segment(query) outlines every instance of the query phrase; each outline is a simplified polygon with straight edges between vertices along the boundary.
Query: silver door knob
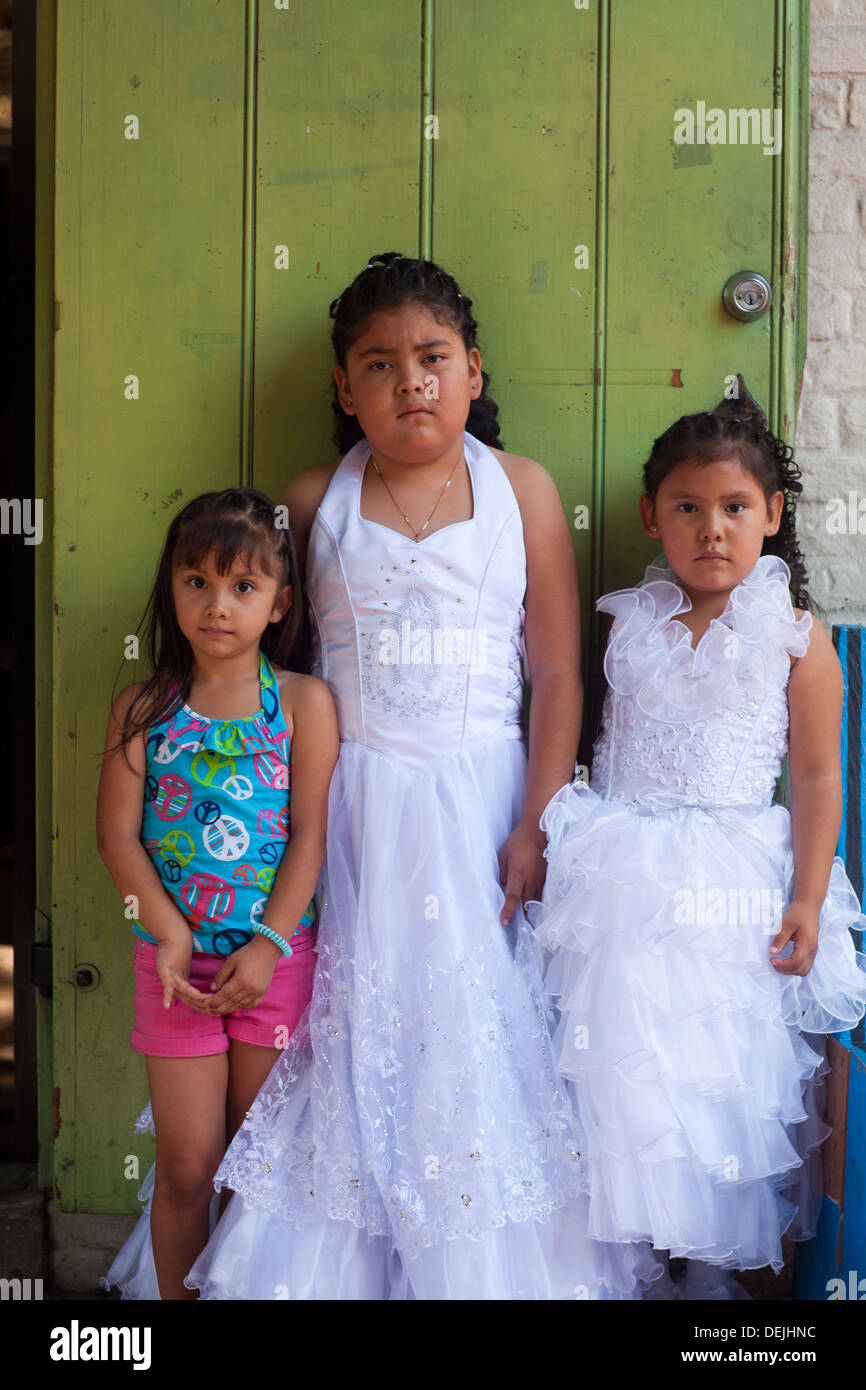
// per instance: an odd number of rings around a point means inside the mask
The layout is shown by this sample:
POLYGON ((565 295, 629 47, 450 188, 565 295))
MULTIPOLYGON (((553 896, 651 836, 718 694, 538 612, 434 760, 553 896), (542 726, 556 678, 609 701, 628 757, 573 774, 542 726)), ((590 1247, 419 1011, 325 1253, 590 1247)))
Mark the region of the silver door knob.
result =
POLYGON ((772 290, 768 281, 759 272, 747 271, 740 271, 731 276, 725 284, 722 294, 722 302, 727 312, 734 318, 743 322, 753 322, 762 317, 770 308, 772 301, 772 290))

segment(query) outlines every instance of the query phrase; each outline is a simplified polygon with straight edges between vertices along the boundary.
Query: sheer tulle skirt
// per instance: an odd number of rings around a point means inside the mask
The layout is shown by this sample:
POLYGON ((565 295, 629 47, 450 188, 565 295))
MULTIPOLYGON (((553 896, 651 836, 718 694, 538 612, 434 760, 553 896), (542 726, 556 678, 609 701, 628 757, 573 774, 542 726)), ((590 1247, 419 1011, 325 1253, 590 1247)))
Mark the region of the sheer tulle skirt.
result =
POLYGON ((499 883, 498 852, 521 814, 527 758, 522 740, 498 739, 476 744, 432 766, 410 766, 360 744, 344 742, 330 791, 328 848, 314 990, 309 1013, 279 1059, 216 1176, 236 1194, 186 1282, 212 1298, 634 1298, 659 1269, 647 1253, 588 1240, 585 1178, 574 1112, 552 1062, 549 1031, 529 929, 520 906, 507 930, 498 923, 505 896, 499 883))
POLYGON ((820 1202, 820 1145, 829 1131, 821 1116, 821 1080, 826 1066, 823 1034, 851 1027, 866 1007, 866 975, 848 929, 866 925, 840 859, 835 860, 821 917, 818 955, 807 977, 779 975, 767 954, 793 889, 790 817, 784 807, 720 808, 717 813, 684 807, 647 815, 576 784, 557 793, 542 818, 549 835, 549 868, 542 903, 530 907, 539 962, 546 964, 545 988, 559 1015, 553 1039, 557 1068, 567 1081, 584 1132, 590 1185, 590 1234, 605 1241, 646 1240, 673 1254, 741 1268, 782 1265, 780 1234, 813 1235, 820 1202))

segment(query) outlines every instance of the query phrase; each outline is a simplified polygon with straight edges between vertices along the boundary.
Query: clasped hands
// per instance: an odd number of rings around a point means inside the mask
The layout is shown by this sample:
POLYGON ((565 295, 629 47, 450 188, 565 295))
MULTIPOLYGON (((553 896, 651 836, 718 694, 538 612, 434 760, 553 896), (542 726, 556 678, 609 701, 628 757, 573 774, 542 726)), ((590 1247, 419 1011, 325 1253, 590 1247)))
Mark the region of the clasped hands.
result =
POLYGON ((203 993, 191 985, 188 978, 192 954, 192 938, 172 938, 157 944, 156 969, 163 986, 163 1005, 169 1009, 176 997, 195 1010, 206 1014, 221 1015, 255 1007, 261 1002, 270 986, 277 961, 281 954, 279 947, 257 932, 251 941, 225 958, 212 982, 210 993, 203 993))

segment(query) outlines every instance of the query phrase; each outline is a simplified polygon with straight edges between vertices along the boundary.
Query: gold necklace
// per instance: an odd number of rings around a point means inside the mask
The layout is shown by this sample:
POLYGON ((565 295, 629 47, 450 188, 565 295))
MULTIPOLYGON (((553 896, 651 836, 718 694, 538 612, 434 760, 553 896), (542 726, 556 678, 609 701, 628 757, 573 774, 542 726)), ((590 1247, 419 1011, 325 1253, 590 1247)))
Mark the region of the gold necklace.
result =
POLYGON ((411 522, 402 509, 394 496, 375 459, 370 451, 369 458, 381 479, 397 509, 412 532, 416 542, 426 529, 440 503, 445 492, 450 485, 459 463, 465 460, 465 454, 461 454, 461 456, 456 462, 436 501, 435 505, 420 529, 416 530, 411 522))

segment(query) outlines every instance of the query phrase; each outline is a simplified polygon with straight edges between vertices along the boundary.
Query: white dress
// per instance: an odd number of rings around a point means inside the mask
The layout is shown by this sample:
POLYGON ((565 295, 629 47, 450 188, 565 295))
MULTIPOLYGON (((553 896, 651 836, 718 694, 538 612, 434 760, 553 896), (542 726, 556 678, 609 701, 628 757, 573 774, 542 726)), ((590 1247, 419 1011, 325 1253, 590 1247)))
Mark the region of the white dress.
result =
POLYGON ((691 607, 663 557, 647 569, 642 585, 608 594, 596 606, 614 617, 604 662, 608 688, 589 786, 577 779, 557 793, 543 813, 549 868, 541 904, 530 906, 548 994, 559 1004, 554 1043, 557 1065, 575 1101, 590 1169, 590 1233, 603 1241, 649 1240, 660 1250, 728 1267, 782 1266, 780 1233, 807 1236, 814 1231, 814 1161, 828 1129, 817 1112, 817 1081, 825 1070, 823 1034, 850 1028, 864 1012, 866 977, 848 929, 866 926, 841 859, 835 858, 821 915, 818 955, 806 977, 778 975, 767 954, 793 890, 793 857, 790 812, 771 800, 787 747, 790 658, 807 652, 811 617, 796 618, 788 596, 789 568, 777 557, 762 556, 696 645, 676 615, 691 607))
POLYGON ((525 559, 520 511, 506 475, 492 452, 467 432, 464 447, 473 489, 474 515, 418 542, 360 515, 361 483, 370 448, 363 439, 341 460, 314 520, 308 551, 308 590, 319 672, 335 696, 342 744, 331 787, 317 967, 311 1008, 262 1089, 216 1175, 236 1193, 186 1282, 210 1299, 553 1299, 641 1297, 638 1281, 660 1270, 647 1252, 587 1240, 585 1181, 573 1111, 552 1063, 548 1025, 528 927, 520 906, 507 930, 498 921, 505 897, 498 880, 497 853, 521 815, 528 759, 521 719, 525 559))

